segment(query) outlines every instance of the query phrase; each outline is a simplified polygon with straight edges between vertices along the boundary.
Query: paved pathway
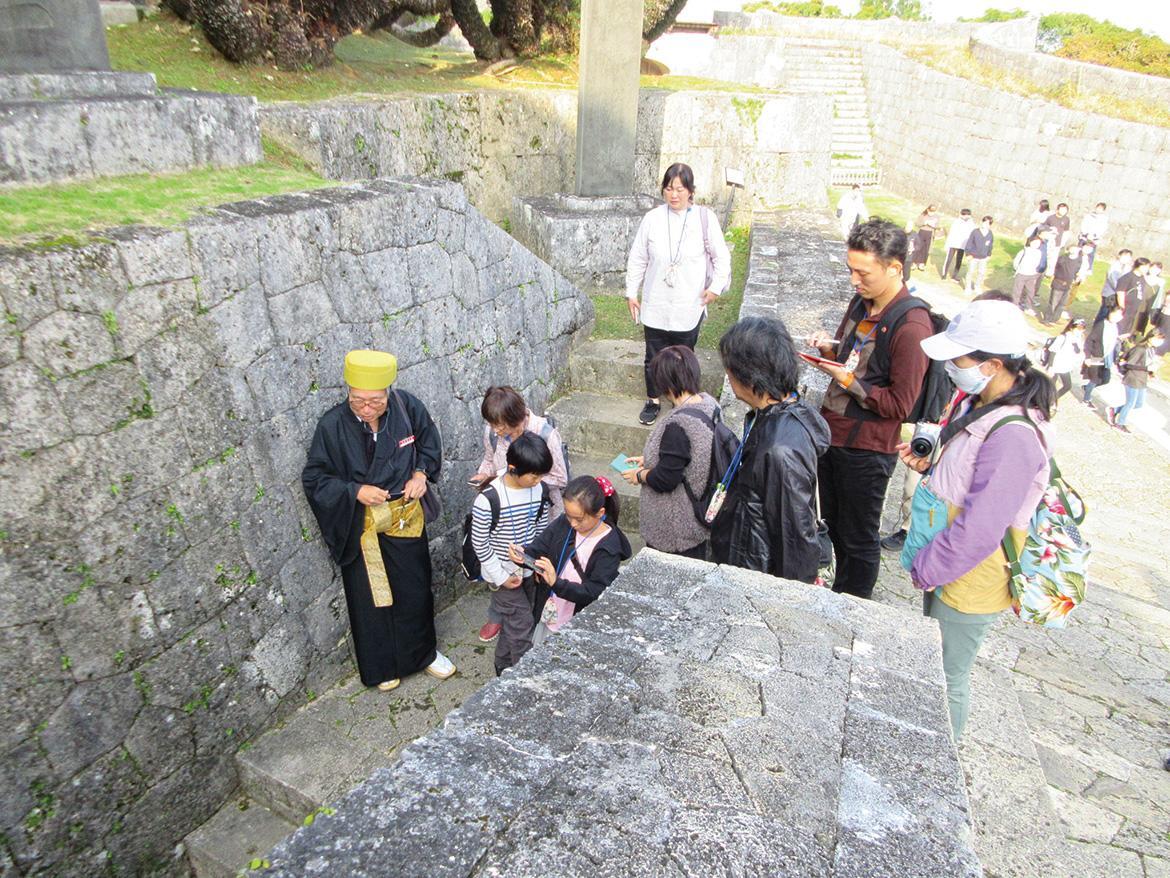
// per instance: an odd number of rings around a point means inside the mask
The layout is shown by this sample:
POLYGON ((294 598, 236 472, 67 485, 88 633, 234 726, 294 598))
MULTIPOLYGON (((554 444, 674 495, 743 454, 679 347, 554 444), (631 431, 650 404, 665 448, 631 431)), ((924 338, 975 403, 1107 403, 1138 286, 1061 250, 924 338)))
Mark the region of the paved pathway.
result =
MULTIPOLYGON (((983 648, 974 683, 974 712, 962 751, 976 818, 977 848, 989 875, 1093 875, 1144 878, 1170 875, 1170 775, 1161 766, 1170 749, 1170 531, 1163 512, 1170 489, 1170 453, 1149 433, 1123 434, 1108 427, 1099 415, 1066 396, 1056 417, 1056 457, 1069 482, 1081 492, 1090 511, 1083 531, 1094 547, 1088 596, 1069 631, 1048 631, 1025 625, 1006 613, 983 648), (1047 802, 1029 792, 1028 759, 1032 747, 1040 762, 1047 802), (1006 706, 1017 700, 1027 727, 1013 727, 1006 706), (1019 814, 1020 826, 1014 839, 1004 813, 1019 814)), ((885 559, 879 600, 914 607, 919 599, 894 557, 885 559)), ((948 313, 965 303, 956 286, 925 282, 915 274, 920 293, 948 313)), ((1154 434, 1161 424, 1148 424, 1154 434)))

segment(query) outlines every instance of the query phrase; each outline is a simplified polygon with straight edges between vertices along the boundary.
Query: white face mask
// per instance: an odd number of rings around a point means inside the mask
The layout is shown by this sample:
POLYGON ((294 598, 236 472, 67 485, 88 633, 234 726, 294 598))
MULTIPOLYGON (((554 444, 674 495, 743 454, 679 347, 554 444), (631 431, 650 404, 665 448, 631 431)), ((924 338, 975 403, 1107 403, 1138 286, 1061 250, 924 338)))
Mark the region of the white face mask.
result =
POLYGON ((985 388, 991 379, 991 376, 983 374, 980 370, 981 363, 964 368, 959 367, 952 361, 947 361, 944 365, 945 371, 957 389, 971 395, 977 395, 985 388))

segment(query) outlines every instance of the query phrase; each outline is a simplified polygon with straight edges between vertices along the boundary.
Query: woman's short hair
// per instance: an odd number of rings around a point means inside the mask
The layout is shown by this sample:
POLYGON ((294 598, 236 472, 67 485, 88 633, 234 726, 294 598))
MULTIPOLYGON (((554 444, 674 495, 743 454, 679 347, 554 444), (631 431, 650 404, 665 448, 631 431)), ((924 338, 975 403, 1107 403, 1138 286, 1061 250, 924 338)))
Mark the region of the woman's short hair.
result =
POLYGON ((484 399, 481 405, 481 414, 484 420, 493 425, 501 425, 514 428, 521 425, 526 421, 528 414, 527 406, 522 396, 513 388, 509 386, 491 386, 485 393, 484 399))
POLYGON ((679 397, 700 392, 701 376, 699 362, 693 350, 683 345, 673 345, 665 348, 658 352, 649 364, 649 374, 653 385, 661 391, 675 397, 679 397))
POLYGON ((551 471, 553 464, 552 455, 545 440, 540 436, 530 431, 526 431, 510 443, 506 453, 506 462, 513 475, 518 476, 537 474, 543 476, 551 471))
POLYGON ((781 400, 797 390, 799 369, 794 343, 784 323, 777 318, 750 317, 739 320, 720 339, 719 350, 725 370, 741 384, 748 387, 755 393, 781 400))
POLYGON ((900 226, 879 217, 875 217, 856 226, 850 234, 847 241, 847 249, 855 251, 869 253, 885 268, 895 261, 905 264, 909 247, 907 234, 900 226))
POLYGON ((691 168, 687 164, 681 163, 674 163, 667 168, 664 175, 661 188, 664 190, 670 187, 675 180, 678 180, 690 194, 693 198, 695 191, 694 175, 691 168))

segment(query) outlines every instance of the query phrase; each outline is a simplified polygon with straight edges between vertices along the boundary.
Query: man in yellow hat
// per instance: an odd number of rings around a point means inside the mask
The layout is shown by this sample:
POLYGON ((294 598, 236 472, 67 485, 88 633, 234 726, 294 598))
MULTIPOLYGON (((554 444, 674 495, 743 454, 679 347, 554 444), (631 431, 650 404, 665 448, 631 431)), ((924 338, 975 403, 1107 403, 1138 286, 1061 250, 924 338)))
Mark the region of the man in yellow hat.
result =
POLYGON ((378 351, 352 350, 345 358, 344 377, 349 397, 325 413, 319 420, 302 476, 303 488, 334 560, 341 568, 356 658, 362 683, 387 691, 397 688, 403 676, 423 670, 443 680, 455 673, 455 666, 436 649, 431 565, 421 501, 440 472, 442 451, 440 435, 423 403, 407 392, 390 389, 398 372, 395 356, 378 351))

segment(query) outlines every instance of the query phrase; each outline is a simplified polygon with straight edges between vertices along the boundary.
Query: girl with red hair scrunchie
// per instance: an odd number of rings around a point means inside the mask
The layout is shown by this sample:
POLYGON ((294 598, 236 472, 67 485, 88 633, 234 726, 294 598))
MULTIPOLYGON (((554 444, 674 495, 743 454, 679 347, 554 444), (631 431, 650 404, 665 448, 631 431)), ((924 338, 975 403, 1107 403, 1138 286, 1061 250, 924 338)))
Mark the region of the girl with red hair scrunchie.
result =
POLYGON ((619 502, 613 484, 605 477, 581 476, 569 482, 563 494, 565 512, 555 520, 528 546, 512 546, 511 556, 514 563, 523 563, 524 554, 535 559, 537 594, 535 611, 538 615, 533 642, 540 643, 549 632, 556 632, 575 614, 597 599, 618 575, 620 562, 631 557, 630 543, 618 526, 619 502))

